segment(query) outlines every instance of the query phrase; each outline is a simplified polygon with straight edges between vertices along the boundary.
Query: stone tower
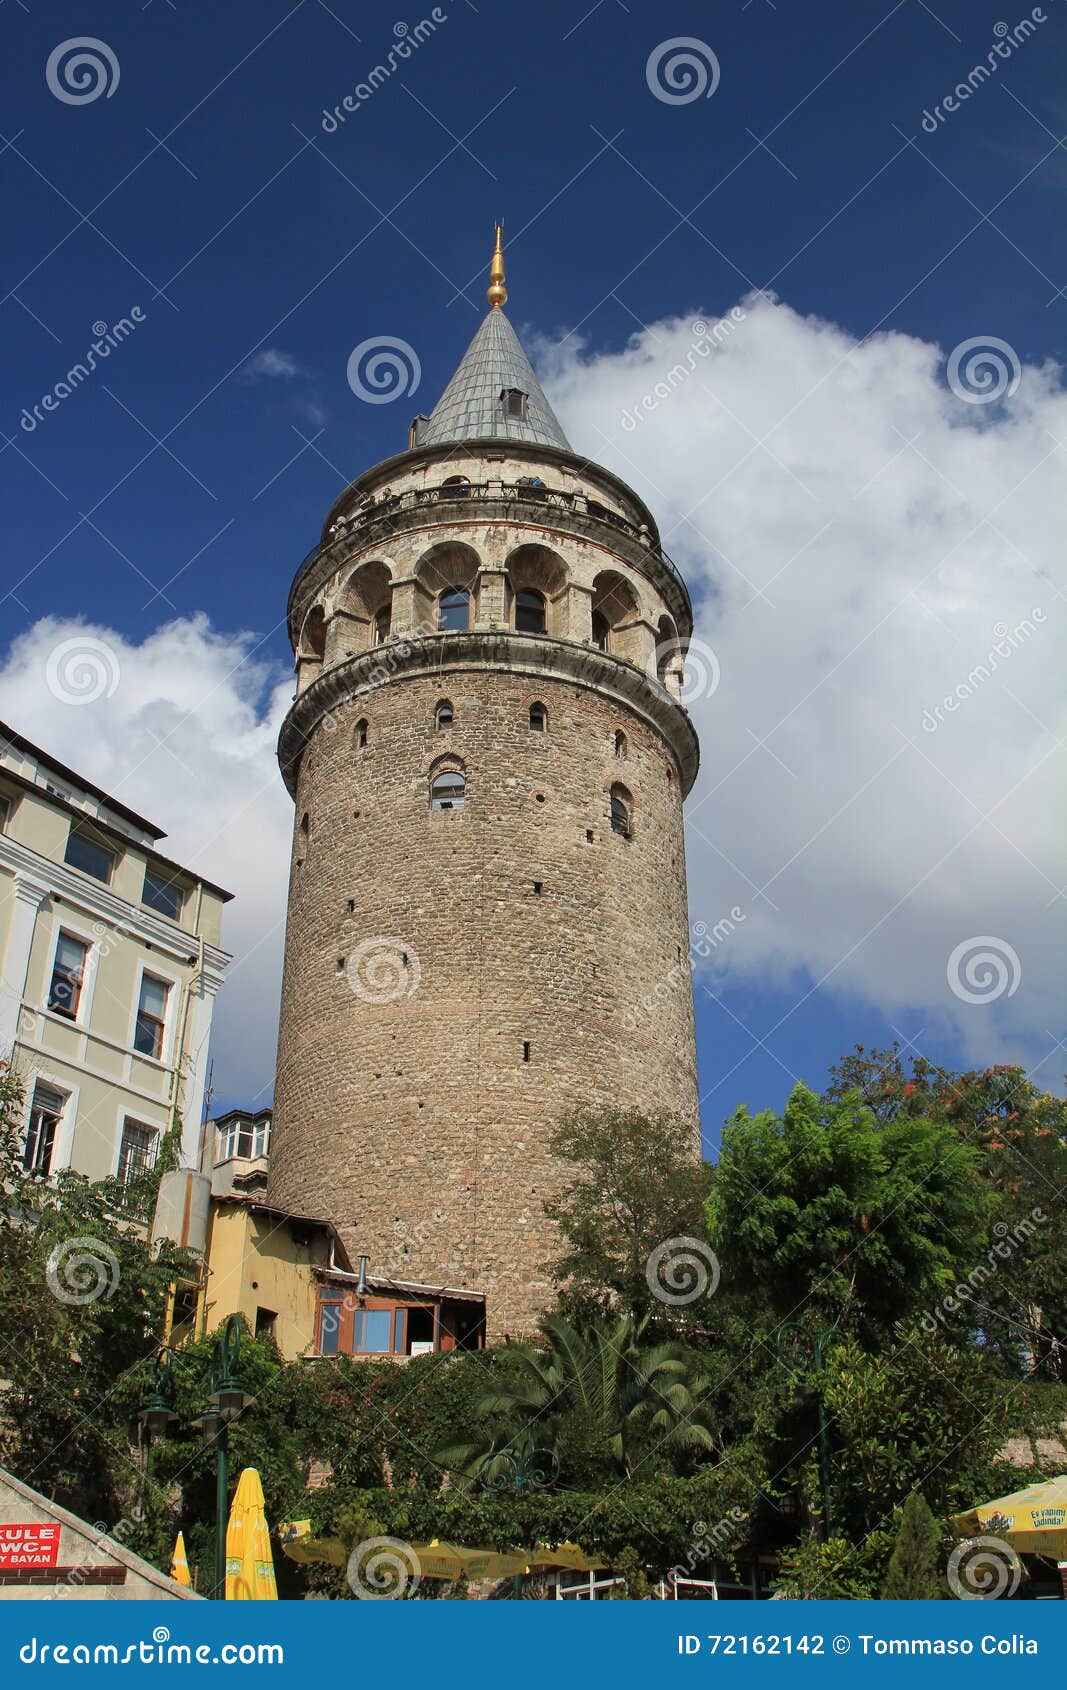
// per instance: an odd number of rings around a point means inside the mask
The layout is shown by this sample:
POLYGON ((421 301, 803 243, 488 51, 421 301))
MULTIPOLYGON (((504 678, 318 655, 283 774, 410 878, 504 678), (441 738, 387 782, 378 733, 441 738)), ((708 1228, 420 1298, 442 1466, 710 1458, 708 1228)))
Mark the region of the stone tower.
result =
POLYGON ((681 662, 693 626, 690 599, 643 502, 615 475, 573 452, 502 309, 506 296, 499 230, 485 318, 431 416, 415 419, 408 449, 359 476, 337 501, 291 589, 287 618, 297 666, 297 695, 280 734, 279 759, 295 812, 269 1198, 287 1210, 330 1218, 375 1275, 484 1292, 489 1336, 529 1329, 550 1296, 545 1266, 555 1244, 541 1205, 562 1179, 547 1144, 558 1117, 577 1105, 679 1112, 699 1131, 682 808, 698 767, 697 736, 679 699, 681 662))

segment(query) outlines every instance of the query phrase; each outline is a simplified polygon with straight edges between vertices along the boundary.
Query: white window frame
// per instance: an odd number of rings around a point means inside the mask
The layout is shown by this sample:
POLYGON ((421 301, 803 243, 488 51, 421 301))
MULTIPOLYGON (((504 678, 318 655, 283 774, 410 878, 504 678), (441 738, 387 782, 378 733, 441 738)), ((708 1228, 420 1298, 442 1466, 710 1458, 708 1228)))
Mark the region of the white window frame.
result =
POLYGON ((28 1142, 34 1095, 38 1084, 53 1090, 64 1098, 53 1147, 52 1163, 48 1179, 71 1167, 80 1088, 67 1080, 58 1078, 49 1070, 34 1065, 27 1078, 23 1115, 23 1128, 20 1143, 20 1158, 24 1155, 28 1142))
POLYGON ((127 1122, 152 1134, 154 1142, 154 1151, 150 1167, 155 1168, 163 1135, 163 1128, 131 1111, 123 1104, 118 1111, 118 1124, 112 1168, 112 1176, 118 1181, 121 1176, 122 1147, 124 1130, 127 1122))
POLYGON ((99 935, 90 928, 82 926, 77 919, 72 919, 66 907, 54 914, 41 1001, 42 1010, 68 1026, 87 1029, 91 1023, 100 951, 99 935), (60 937, 64 933, 86 946, 86 958, 77 1010, 73 1018, 58 1015, 48 1007, 52 980, 54 976, 60 937))
POLYGON ((127 1042, 132 1060, 151 1063, 158 1067, 167 1068, 174 1065, 174 1045, 178 1018, 174 1007, 180 1001, 181 977, 158 965, 153 957, 150 963, 139 958, 127 1042), (137 1050, 135 1046, 136 1025, 144 979, 146 975, 160 981, 168 988, 164 1022, 164 1032, 161 1052, 158 1057, 153 1057, 137 1050))

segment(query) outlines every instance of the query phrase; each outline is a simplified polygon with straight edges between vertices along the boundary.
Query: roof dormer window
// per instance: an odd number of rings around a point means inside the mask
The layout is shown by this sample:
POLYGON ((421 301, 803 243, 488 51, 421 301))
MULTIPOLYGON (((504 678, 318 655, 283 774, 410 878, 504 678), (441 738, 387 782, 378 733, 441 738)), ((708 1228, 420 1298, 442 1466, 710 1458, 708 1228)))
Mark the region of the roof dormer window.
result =
POLYGON ((504 389, 500 396, 505 416, 511 419, 526 421, 527 417, 528 394, 524 391, 519 389, 504 389))

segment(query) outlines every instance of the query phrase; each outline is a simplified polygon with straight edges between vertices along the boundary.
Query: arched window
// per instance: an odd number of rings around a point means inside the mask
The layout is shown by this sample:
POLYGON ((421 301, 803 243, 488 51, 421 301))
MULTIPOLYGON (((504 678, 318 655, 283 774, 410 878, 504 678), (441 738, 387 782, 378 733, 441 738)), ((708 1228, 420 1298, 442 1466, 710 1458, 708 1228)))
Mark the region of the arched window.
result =
POLYGON ((628 743, 626 733, 620 729, 615 732, 614 741, 614 748, 615 756, 619 758, 625 758, 628 754, 628 743))
POLYGON ((515 594, 515 627, 517 631, 540 634, 545 632, 546 624, 545 599, 541 593, 532 589, 522 589, 515 594))
POLYGON ((440 498, 461 498, 468 495, 470 488, 469 478, 459 475, 447 477, 440 487, 440 498))
POLYGON ((626 839, 632 838, 632 799, 626 788, 617 784, 611 787, 610 802, 610 815, 612 831, 626 839))
POLYGON ((296 848, 296 863, 298 867, 302 866, 307 854, 310 828, 309 813, 305 811, 302 815, 299 823, 296 848))
POLYGON ((360 718, 355 727, 354 734, 354 744, 356 749, 365 749, 368 743, 369 731, 369 721, 365 718, 360 718))
POLYGON ((610 628, 606 618, 601 612, 594 612, 592 618, 592 631, 593 643, 600 649, 606 651, 608 647, 610 628))
POLYGON ((530 705, 529 716, 529 725, 532 730, 538 732, 547 732, 548 716, 546 707, 540 702, 536 702, 530 705))
POLYGON ((438 628, 444 631, 464 631, 468 628, 469 612, 469 591, 465 588, 454 587, 445 589, 439 596, 438 605, 438 628))
POLYGON ((391 603, 387 602, 375 615, 373 625, 373 644, 382 645, 389 637, 391 625, 391 603))
POLYGON ((462 808, 465 803, 465 777, 455 769, 439 773, 432 781, 430 791, 430 805, 432 810, 442 811, 462 808))
POLYGON ((435 711, 435 726, 438 731, 444 731, 453 727, 454 717, 454 710, 451 701, 443 698, 438 704, 435 711))

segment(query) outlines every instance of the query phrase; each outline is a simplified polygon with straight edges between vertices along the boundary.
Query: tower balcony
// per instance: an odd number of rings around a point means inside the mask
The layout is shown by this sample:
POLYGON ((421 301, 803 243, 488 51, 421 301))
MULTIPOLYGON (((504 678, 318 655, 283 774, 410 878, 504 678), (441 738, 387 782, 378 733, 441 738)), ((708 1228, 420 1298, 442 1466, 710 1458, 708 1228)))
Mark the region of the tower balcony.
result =
POLYGON ((464 529, 504 523, 535 532, 599 544, 645 577, 668 608, 678 633, 687 639, 692 627, 692 609, 684 579, 648 525, 638 524, 586 494, 547 485, 538 479, 472 482, 457 475, 440 484, 374 492, 349 509, 336 508, 323 539, 306 555, 295 575, 287 606, 290 635, 295 650, 307 615, 321 589, 350 559, 390 542, 425 532, 430 546, 441 528, 460 539, 464 529))

